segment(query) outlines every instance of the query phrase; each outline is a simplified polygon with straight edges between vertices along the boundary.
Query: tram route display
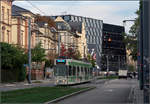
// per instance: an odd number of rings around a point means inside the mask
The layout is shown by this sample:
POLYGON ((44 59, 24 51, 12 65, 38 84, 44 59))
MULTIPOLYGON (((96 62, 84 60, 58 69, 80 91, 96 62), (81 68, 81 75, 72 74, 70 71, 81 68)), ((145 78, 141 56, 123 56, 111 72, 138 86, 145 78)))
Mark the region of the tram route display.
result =
POLYGON ((55 84, 58 85, 66 85, 77 84, 91 81, 93 78, 93 68, 91 63, 89 63, 81 61, 70 59, 55 59, 55 64, 54 62, 55 66, 54 71, 55 84))

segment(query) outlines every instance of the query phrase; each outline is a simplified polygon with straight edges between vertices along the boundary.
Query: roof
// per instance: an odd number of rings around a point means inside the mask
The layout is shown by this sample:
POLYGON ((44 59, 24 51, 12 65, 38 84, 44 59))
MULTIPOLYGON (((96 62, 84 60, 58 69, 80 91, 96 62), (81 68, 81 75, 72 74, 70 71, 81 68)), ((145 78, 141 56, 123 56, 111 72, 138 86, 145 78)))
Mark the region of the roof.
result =
POLYGON ((61 16, 59 17, 66 16, 71 16, 78 17, 82 17, 87 19, 91 19, 96 20, 103 21, 103 20, 90 17, 82 16, 75 15, 71 14, 68 14, 64 15, 60 15, 50 16, 52 17, 56 17, 61 16))
POLYGON ((119 33, 123 33, 125 30, 123 26, 116 25, 103 23, 103 31, 108 32, 119 33))
POLYGON ((71 31, 75 33, 77 31, 80 33, 82 33, 82 22, 73 22, 71 21, 67 23, 70 25, 71 29, 71 31))
POLYGON ((15 12, 12 8, 12 16, 23 16, 17 12, 15 12))
POLYGON ((32 12, 28 10, 15 5, 12 5, 12 10, 16 12, 28 12, 32 13, 32 12))

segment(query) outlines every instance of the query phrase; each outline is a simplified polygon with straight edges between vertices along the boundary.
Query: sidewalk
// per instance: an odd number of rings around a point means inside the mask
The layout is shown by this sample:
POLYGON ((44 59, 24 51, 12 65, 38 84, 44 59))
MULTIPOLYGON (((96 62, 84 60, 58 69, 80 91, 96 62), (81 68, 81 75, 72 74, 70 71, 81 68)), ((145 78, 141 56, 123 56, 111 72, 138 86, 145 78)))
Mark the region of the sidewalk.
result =
POLYGON ((36 87, 52 86, 54 86, 54 80, 52 79, 48 79, 44 80, 34 80, 30 81, 33 83, 29 84, 28 83, 27 81, 21 82, 6 83, 1 83, 0 86, 0 91, 9 91, 13 90, 22 89, 36 87))
POLYGON ((137 84, 134 89, 133 92, 133 104, 144 104, 143 101, 144 103, 143 98, 143 90, 140 90, 139 83, 137 81, 137 84))

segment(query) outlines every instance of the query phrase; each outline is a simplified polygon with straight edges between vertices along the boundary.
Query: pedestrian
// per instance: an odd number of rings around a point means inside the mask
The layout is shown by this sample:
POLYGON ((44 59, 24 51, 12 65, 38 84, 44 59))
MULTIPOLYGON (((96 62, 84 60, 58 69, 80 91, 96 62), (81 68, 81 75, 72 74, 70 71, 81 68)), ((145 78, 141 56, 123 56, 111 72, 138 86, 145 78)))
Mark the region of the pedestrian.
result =
POLYGON ((133 75, 135 79, 136 77, 136 72, 133 72, 133 75))
POLYGON ((29 83, 29 73, 27 71, 26 78, 29 83))

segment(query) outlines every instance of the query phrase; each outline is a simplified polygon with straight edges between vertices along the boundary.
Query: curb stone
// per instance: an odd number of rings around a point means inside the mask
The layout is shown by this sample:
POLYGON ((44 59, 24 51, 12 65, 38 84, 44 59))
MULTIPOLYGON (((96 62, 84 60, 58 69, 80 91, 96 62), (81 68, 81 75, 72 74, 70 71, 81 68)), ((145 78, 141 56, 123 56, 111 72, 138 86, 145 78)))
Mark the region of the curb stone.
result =
POLYGON ((128 99, 131 104, 135 103, 134 102, 134 97, 135 91, 135 87, 132 87, 129 94, 128 99))
POLYGON ((97 87, 89 87, 91 88, 84 89, 70 94, 60 97, 50 101, 43 103, 46 104, 50 104, 55 103, 59 101, 63 100, 72 96, 85 92, 93 89, 97 87))

